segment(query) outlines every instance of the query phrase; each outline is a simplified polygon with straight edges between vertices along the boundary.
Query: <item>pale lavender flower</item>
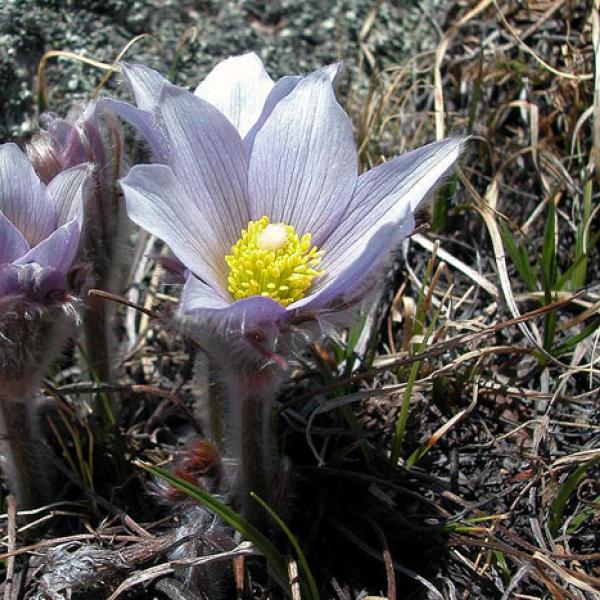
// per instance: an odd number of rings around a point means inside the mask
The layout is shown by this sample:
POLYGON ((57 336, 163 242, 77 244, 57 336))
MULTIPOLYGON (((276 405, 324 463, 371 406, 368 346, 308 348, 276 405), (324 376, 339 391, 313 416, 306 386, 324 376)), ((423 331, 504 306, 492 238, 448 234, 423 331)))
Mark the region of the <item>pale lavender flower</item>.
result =
POLYGON ((59 173, 46 185, 40 180, 28 158, 16 145, 8 143, 0 146, 0 448, 4 474, 20 508, 29 508, 42 501, 47 490, 47 470, 39 439, 36 396, 41 377, 60 349, 73 314, 70 274, 80 243, 83 191, 88 173, 87 164, 76 166, 59 173))
POLYGON ((60 299, 62 293, 68 290, 68 274, 77 252, 80 238, 83 185, 88 173, 88 165, 80 165, 61 172, 46 185, 37 176, 29 159, 15 144, 9 143, 0 146, 0 324, 7 307, 19 302, 40 310, 60 299))
POLYGON ((158 164, 134 166, 122 183, 131 219, 169 244, 172 250, 190 271, 182 296, 181 315, 227 325, 222 331, 258 332, 263 349, 282 340, 281 332, 322 322, 357 304, 376 283, 393 250, 414 228, 413 212, 459 157, 461 140, 449 139, 412 151, 358 176, 356 152, 350 120, 335 98, 332 84, 340 65, 320 69, 304 77, 284 77, 274 84, 256 55, 251 53, 220 62, 192 94, 167 82, 162 76, 141 64, 122 67, 134 93, 138 107, 112 100, 112 108, 136 127, 149 143, 158 164), (292 226, 299 237, 309 233, 322 258, 311 264, 317 273, 302 294, 297 294, 285 306, 263 291, 238 300, 231 291, 229 263, 225 260, 249 223, 267 216, 272 226, 292 226), (274 338, 263 344, 264 333, 272 329, 274 338))
POLYGON ((255 53, 223 60, 192 93, 171 84, 154 71, 142 65, 122 66, 138 107, 108 99, 111 108, 136 128, 148 143, 157 164, 136 165, 121 182, 130 219, 165 241, 189 272, 182 294, 180 317, 184 330, 200 344, 208 357, 208 378, 220 382, 225 402, 209 399, 206 421, 213 435, 238 464, 238 487, 245 515, 256 521, 256 507, 247 492, 268 493, 273 472, 269 436, 269 410, 283 376, 285 360, 299 344, 322 334, 325 326, 347 315, 376 287, 395 249, 415 228, 414 211, 460 156, 461 140, 449 139, 423 147, 393 159, 359 176, 356 151, 350 120, 335 98, 333 83, 340 65, 322 68, 304 77, 285 77, 274 83, 255 53), (214 406, 224 406, 225 424, 215 415, 214 406))

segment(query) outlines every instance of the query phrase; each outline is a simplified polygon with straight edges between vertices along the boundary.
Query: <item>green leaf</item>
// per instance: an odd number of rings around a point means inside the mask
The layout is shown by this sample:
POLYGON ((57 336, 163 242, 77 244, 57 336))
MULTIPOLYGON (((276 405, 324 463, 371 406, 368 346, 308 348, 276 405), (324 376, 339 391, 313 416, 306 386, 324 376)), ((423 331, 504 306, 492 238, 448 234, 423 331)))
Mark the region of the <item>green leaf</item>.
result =
POLYGON ((596 316, 592 321, 576 334, 559 345, 554 348, 553 353, 555 356, 559 356, 564 353, 569 351, 580 342, 595 332, 600 326, 600 316, 596 316))
POLYGON ((549 511, 548 526, 550 532, 553 537, 557 535, 567 503, 572 495, 576 490, 579 485, 588 475, 589 469, 600 462, 600 455, 577 468, 564 482, 553 501, 549 511))
POLYGON ((529 255, 527 250, 523 244, 518 245, 508 225, 500 220, 501 237, 510 257, 518 272, 521 278, 526 285, 529 291, 533 292, 537 290, 536 281, 529 263, 529 255))
POLYGON ((294 549, 297 555, 299 563, 302 578, 304 579, 308 587, 306 591, 308 592, 308 597, 314 600, 319 600, 319 592, 314 578, 308 564, 306 557, 299 544, 296 538, 284 522, 270 506, 255 493, 251 491, 251 496, 261 505, 285 533, 290 543, 294 549))

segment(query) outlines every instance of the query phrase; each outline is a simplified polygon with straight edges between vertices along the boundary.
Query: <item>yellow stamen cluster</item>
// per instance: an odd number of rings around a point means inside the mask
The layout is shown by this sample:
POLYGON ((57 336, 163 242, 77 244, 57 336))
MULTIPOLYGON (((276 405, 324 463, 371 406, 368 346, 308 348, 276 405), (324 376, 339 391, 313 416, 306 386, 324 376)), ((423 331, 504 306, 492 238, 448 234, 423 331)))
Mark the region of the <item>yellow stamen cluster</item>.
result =
POLYGON ((256 221, 250 221, 246 229, 242 231, 240 239, 231 247, 231 254, 224 257, 230 269, 228 280, 228 289, 235 300, 257 295, 268 297, 285 306, 304 297, 314 278, 322 275, 324 271, 317 268, 320 263, 322 254, 315 245, 311 247, 311 234, 307 233, 299 237, 294 228, 286 224, 270 224, 267 215, 256 221))

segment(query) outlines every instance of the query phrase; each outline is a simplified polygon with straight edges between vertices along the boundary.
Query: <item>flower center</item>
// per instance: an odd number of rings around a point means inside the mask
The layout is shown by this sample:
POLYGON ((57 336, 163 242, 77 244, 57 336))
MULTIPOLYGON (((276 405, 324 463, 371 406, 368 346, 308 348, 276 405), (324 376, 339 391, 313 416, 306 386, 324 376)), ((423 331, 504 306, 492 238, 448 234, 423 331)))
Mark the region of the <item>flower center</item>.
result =
POLYGON ((224 257, 230 269, 228 280, 228 289, 235 300, 257 295, 271 298, 285 306, 304 297, 314 278, 322 275, 324 271, 318 268, 322 254, 315 246, 311 246, 311 233, 306 233, 300 238, 292 226, 282 223, 270 224, 267 215, 256 221, 250 221, 246 229, 242 231, 240 238, 231 248, 231 254, 224 257))

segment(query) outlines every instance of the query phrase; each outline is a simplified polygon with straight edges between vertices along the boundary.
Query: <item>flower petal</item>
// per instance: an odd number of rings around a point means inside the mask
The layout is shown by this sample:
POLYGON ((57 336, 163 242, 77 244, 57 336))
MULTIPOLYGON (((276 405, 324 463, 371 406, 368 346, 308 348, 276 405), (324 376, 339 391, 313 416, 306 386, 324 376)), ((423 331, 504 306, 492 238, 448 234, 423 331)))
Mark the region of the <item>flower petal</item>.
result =
POLYGON ((24 153, 14 143, 8 143, 0 146, 0 211, 20 231, 31 247, 49 235, 56 225, 56 217, 52 203, 43 185, 35 172, 31 163, 24 153))
POLYGON ((214 225, 207 221, 197 202, 190 198, 169 166, 153 164, 134 166, 120 183, 124 192, 128 214, 130 219, 168 244, 175 255, 194 273, 222 293, 224 298, 228 297, 225 286, 228 270, 224 259, 225 254, 216 252, 213 231, 214 225))
POLYGON ((381 227, 377 233, 364 246, 334 277, 327 276, 312 294, 292 304, 288 308, 293 314, 297 312, 301 315, 305 313, 316 313, 330 310, 334 312, 341 311, 351 308, 361 301, 364 297, 381 279, 381 272, 388 262, 393 251, 404 238, 408 236, 414 227, 414 217, 409 213, 398 228, 396 224, 387 224, 381 227))
POLYGON ((28 243, 18 229, 0 212, 0 265, 12 262, 19 257, 25 254, 29 249, 28 243))
POLYGON ((194 94, 218 109, 235 127, 243 138, 257 121, 261 114, 266 100, 274 84, 265 69, 261 60, 255 53, 251 52, 240 56, 231 57, 219 63, 213 69, 195 90, 194 94))
POLYGON ((316 244, 320 244, 337 225, 352 196, 357 176, 357 160, 351 125, 348 117, 336 100, 332 86, 332 75, 335 70, 330 67, 313 72, 297 84, 291 93, 278 102, 264 124, 256 134, 249 165, 249 181, 252 218, 257 219, 266 214, 273 222, 284 222, 292 225, 302 234, 310 232, 316 244))
POLYGON ((75 218, 81 217, 83 210, 83 191, 88 177, 91 172, 91 166, 86 163, 68 169, 60 173, 49 182, 46 189, 53 201, 57 217, 57 225, 62 225, 75 218))
POLYGON ((160 73, 144 65, 136 64, 121 63, 121 71, 127 80, 134 95, 136 103, 139 109, 151 112, 155 110, 159 100, 161 91, 163 86, 169 84, 168 80, 163 77, 160 73))
POLYGON ((296 86, 302 79, 302 77, 296 76, 284 76, 273 86, 263 106, 260 116, 256 122, 248 132, 244 138, 244 145, 248 156, 250 156, 256 134, 264 124, 279 101, 286 97, 296 86))
POLYGON ((151 151, 156 162, 164 163, 168 162, 169 154, 168 144, 161 126, 152 112, 140 109, 131 105, 126 102, 110 98, 103 98, 101 101, 102 105, 106 107, 125 121, 135 128, 148 144, 151 151))
POLYGON ((186 282, 182 294, 181 304, 183 314, 188 315, 210 317, 217 317, 219 321, 219 326, 226 330, 237 329, 243 330, 254 328, 262 324, 273 324, 287 319, 288 314, 285 308, 270 298, 259 296, 254 296, 233 302, 226 301, 207 285, 191 274, 186 282))
POLYGON ((442 141, 427 145, 389 161, 374 168, 359 177, 354 196, 340 224, 323 245, 323 265, 328 277, 335 277, 338 272, 346 267, 364 248, 373 235, 378 235, 378 229, 388 223, 403 225, 404 220, 415 211, 419 204, 459 158, 462 140, 450 138, 442 141))
POLYGON ((44 268, 50 268, 63 275, 70 269, 78 249, 81 231, 81 224, 78 219, 73 219, 60 227, 49 236, 34 247, 22 257, 12 263, 16 265, 24 265, 30 263, 36 263, 44 268))
POLYGON ((171 146, 170 166, 198 210, 205 218, 210 238, 218 240, 218 249, 224 258, 249 222, 247 182, 247 160, 239 134, 227 119, 209 103, 176 86, 164 86, 159 109, 171 146))
POLYGON ((82 142, 80 134, 76 126, 72 123, 65 119, 61 119, 50 116, 48 120, 47 130, 53 144, 54 149, 58 153, 61 166, 66 168, 86 162, 88 160, 84 146, 82 142))

